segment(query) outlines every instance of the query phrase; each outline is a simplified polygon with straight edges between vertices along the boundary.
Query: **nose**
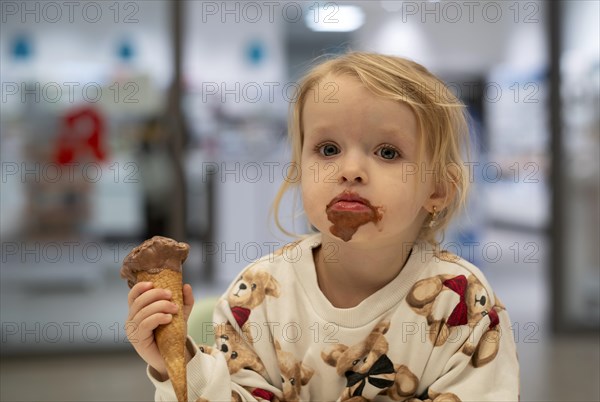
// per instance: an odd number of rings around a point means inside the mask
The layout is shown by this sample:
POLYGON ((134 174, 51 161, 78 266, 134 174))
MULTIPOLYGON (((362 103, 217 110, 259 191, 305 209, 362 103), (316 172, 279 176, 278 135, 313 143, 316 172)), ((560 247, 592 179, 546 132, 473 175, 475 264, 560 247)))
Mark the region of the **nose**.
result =
POLYGON ((360 183, 365 184, 367 181, 367 175, 365 167, 365 161, 361 157, 354 154, 349 154, 342 160, 340 160, 339 171, 339 178, 340 182, 345 183, 360 183))

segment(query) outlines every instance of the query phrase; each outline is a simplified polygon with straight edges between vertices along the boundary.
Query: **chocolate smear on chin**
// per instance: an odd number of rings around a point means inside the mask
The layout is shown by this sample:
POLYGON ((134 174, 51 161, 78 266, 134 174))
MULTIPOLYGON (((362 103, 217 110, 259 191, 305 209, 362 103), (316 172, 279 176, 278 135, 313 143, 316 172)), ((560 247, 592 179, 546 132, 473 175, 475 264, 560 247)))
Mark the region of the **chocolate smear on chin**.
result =
POLYGON ((341 238, 345 242, 349 241, 353 236, 360 226, 370 222, 376 223, 380 221, 382 217, 381 208, 374 207, 369 204, 366 205, 371 210, 358 212, 333 210, 329 205, 326 209, 328 220, 334 224, 330 228, 330 232, 337 237, 341 238))

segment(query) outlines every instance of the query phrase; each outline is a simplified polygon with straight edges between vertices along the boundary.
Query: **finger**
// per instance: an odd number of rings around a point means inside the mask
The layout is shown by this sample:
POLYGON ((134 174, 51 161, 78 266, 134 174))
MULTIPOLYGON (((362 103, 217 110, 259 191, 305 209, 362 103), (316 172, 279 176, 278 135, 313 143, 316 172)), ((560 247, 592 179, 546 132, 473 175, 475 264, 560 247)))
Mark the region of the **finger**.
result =
POLYGON ((192 289, 191 285, 187 284, 186 283, 183 287, 183 302, 184 306, 193 306, 194 302, 194 298, 192 289))
POLYGON ((145 292, 135 299, 129 310, 129 317, 130 319, 136 316, 142 309, 151 304, 160 300, 164 300, 167 301, 171 299, 172 295, 170 291, 165 289, 156 288, 154 289, 150 289, 145 292))
POLYGON ((190 284, 185 284, 183 288, 183 299, 184 307, 183 305, 184 320, 187 322, 193 308, 194 302, 194 298, 192 289, 190 284))
POLYGON ((157 313, 151 315, 147 317, 137 325, 131 325, 128 332, 128 338, 132 343, 137 342, 135 343, 141 342, 145 340, 154 336, 153 332, 159 325, 168 324, 172 319, 172 315, 163 313, 157 313))
POLYGON ((153 331, 160 325, 168 324, 172 320, 173 316, 172 314, 161 313, 157 313, 147 317, 144 321, 142 321, 140 325, 140 329, 144 331, 153 331))
POLYGON ((149 290, 153 288, 153 283, 151 282, 139 282, 132 287, 128 294, 128 305, 131 306, 135 299, 137 299, 140 295, 149 290))
POLYGON ((140 323, 149 317, 158 314, 174 314, 178 312, 179 308, 176 304, 168 300, 158 300, 144 307, 133 317, 133 321, 140 323))

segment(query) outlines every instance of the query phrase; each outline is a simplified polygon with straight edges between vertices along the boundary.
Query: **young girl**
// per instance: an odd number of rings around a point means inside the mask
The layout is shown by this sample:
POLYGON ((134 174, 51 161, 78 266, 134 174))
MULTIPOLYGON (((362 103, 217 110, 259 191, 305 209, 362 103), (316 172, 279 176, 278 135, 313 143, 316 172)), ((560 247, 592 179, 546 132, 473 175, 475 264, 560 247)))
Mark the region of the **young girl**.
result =
MULTIPOLYGON (((319 64, 301 82, 289 125, 292 147, 292 162, 300 169, 292 170, 280 190, 274 208, 276 215, 282 195, 291 188, 300 186, 304 209, 311 225, 318 230, 246 267, 219 301, 214 313, 216 345, 198 347, 188 338, 188 399, 208 401, 347 401, 473 401, 518 401, 519 369, 509 316, 480 271, 470 263, 439 248, 437 239, 465 201, 470 180, 461 156, 469 141, 464 107, 433 74, 417 63, 400 58, 367 53, 349 53, 319 64)), ((176 399, 151 331, 168 321, 175 310, 167 292, 142 282, 130 289, 128 321, 138 330, 129 338, 139 354, 149 364, 148 375, 156 387, 156 400, 176 399)), ((194 304, 190 285, 184 285, 185 318, 194 304)))

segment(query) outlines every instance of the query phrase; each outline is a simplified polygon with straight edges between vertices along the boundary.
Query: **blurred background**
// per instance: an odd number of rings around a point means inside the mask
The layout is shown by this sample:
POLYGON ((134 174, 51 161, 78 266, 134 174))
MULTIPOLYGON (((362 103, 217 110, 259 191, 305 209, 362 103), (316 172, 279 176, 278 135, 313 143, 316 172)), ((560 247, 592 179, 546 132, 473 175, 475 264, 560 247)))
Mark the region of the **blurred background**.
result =
MULTIPOLYGON (((151 400, 154 394, 143 364, 124 337, 128 287, 119 276, 120 262, 143 239, 159 233, 189 242, 192 248, 184 272, 198 300, 218 295, 244 266, 288 241, 268 218, 269 207, 287 169, 286 115, 297 80, 317 55, 355 50, 369 50, 407 57, 422 63, 444 80, 469 107, 473 120, 473 191, 468 212, 446 233, 445 247, 480 266, 510 312, 521 364, 521 400, 600 401, 600 272, 599 241, 600 86, 599 1, 269 1, 79 1, 1 1, 0 37, 1 101, 0 105, 1 219, 0 317, 1 321, 0 399, 4 401, 151 400)), ((306 225, 294 215, 293 196, 283 203, 283 224, 301 232, 306 225)))

